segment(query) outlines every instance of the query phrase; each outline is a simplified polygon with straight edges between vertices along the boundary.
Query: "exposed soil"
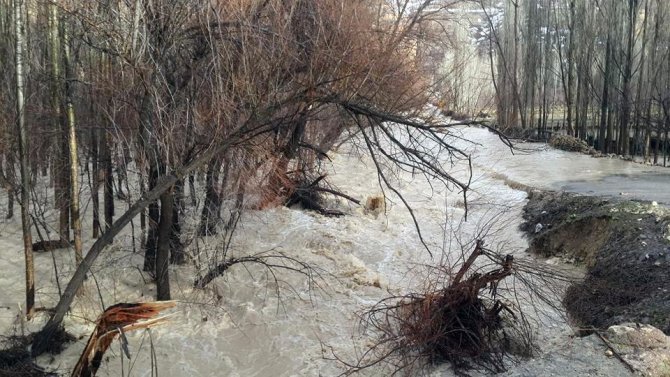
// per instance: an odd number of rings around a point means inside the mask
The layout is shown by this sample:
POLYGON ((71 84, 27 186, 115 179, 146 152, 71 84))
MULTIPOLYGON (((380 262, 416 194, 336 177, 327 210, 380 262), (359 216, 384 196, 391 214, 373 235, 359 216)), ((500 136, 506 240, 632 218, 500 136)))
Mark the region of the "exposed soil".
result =
POLYGON ((562 193, 533 191, 529 195, 529 201, 524 210, 524 222, 521 227, 530 237, 529 251, 547 257, 557 257, 568 263, 586 266, 586 275, 583 281, 570 287, 564 299, 564 304, 575 323, 586 329, 602 329, 625 322, 649 323, 670 335, 670 210, 652 203, 616 200, 562 193))

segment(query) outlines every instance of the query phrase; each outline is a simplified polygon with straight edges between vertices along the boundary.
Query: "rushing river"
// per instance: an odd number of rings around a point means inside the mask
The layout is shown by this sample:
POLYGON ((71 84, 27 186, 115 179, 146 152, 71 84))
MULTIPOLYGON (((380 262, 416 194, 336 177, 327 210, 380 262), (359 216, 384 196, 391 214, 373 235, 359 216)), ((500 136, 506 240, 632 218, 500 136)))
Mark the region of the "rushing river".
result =
MULTIPOLYGON (((376 216, 344 202, 332 203, 350 214, 342 218, 328 218, 297 209, 279 208, 266 211, 248 211, 232 243, 235 256, 270 250, 281 251, 320 268, 316 289, 302 275, 280 272, 278 284, 260 268, 237 266, 202 292, 191 289, 193 271, 187 267, 176 267, 171 277, 174 296, 180 303, 166 326, 127 335, 133 359, 123 361, 118 347, 114 346, 100 372, 100 376, 120 376, 122 368, 126 376, 152 376, 150 343, 154 345, 159 376, 332 376, 344 371, 339 363, 322 358, 324 348, 351 362, 370 340, 358 333, 357 314, 384 297, 419 288, 423 281, 423 266, 445 257, 449 262, 462 255, 457 243, 484 235, 489 245, 525 258, 526 241, 517 228, 527 193, 512 188, 510 182, 536 187, 610 195, 624 195, 668 203, 667 177, 663 170, 612 159, 597 159, 547 148, 534 144, 523 144, 514 154, 492 133, 476 127, 454 130, 462 138, 452 142, 473 154, 474 170, 467 223, 463 221, 464 207, 460 194, 432 185, 423 178, 400 174, 395 181, 416 213, 425 241, 435 254, 433 260, 421 243, 409 213, 397 198, 389 195, 386 214, 376 216)), ((154 295, 134 266, 141 264, 141 255, 131 253, 129 230, 94 268, 99 289, 89 280, 86 295, 79 300, 65 326, 82 338, 57 358, 41 357, 40 363, 67 373, 83 348, 91 323, 100 309, 99 296, 108 304, 123 301, 145 300, 154 295)), ((605 347, 592 338, 576 339, 560 313, 542 307, 544 315, 534 318, 540 350, 536 358, 510 365, 509 376, 570 375, 616 376, 629 374, 616 360, 604 356, 605 347)), ((373 162, 344 148, 334 155, 328 179, 342 191, 361 199, 380 194, 373 162)), ((16 322, 11 306, 22 301, 22 269, 20 227, 16 222, 4 222, 2 258, 7 272, 0 281, 5 291, 1 304, 9 306, 1 324, 6 334, 16 322)), ((39 303, 51 306, 57 297, 49 255, 37 255, 39 303)), ((61 275, 71 273, 72 257, 57 256, 61 275)), ((197 245, 201 253, 218 248, 222 240, 210 239, 197 245)), ((391 371, 382 366, 367 370, 363 375, 384 376, 391 371)), ((434 375, 452 375, 448 367, 436 368, 434 375)), ((456 166, 454 175, 464 176, 463 166, 456 166)), ((38 328, 44 317, 27 326, 38 328)))

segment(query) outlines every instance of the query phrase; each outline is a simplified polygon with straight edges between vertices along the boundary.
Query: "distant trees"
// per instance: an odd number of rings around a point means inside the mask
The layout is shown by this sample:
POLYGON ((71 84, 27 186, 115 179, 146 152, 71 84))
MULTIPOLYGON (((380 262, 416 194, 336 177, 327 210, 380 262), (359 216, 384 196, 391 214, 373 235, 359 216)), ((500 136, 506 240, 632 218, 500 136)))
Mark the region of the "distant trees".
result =
POLYGON ((490 50, 496 65, 495 77, 498 124, 504 128, 522 128, 528 136, 532 131, 541 138, 559 129, 589 142, 605 153, 615 153, 627 156, 635 154, 644 156, 645 161, 660 163, 660 157, 667 161, 668 141, 665 135, 670 127, 663 111, 670 92, 670 74, 667 69, 670 59, 670 34, 666 26, 670 15, 667 3, 661 0, 590 1, 580 0, 536 0, 524 1, 506 0, 500 7, 496 2, 485 0, 474 1, 489 25, 490 50))

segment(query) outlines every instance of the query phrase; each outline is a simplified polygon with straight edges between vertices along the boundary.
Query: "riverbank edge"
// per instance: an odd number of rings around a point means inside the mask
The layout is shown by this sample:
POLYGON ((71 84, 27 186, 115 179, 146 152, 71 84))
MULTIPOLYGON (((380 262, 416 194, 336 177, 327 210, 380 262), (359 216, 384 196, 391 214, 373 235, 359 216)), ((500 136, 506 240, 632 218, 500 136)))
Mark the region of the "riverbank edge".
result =
POLYGON ((667 275, 670 270, 670 209, 655 203, 607 198, 533 189, 528 191, 528 202, 524 208, 521 229, 529 239, 529 253, 544 257, 551 263, 567 263, 582 266, 587 270, 585 278, 568 289, 563 301, 570 318, 578 328, 604 330, 611 326, 628 322, 649 324, 660 329, 666 334, 670 334, 670 280, 667 275))

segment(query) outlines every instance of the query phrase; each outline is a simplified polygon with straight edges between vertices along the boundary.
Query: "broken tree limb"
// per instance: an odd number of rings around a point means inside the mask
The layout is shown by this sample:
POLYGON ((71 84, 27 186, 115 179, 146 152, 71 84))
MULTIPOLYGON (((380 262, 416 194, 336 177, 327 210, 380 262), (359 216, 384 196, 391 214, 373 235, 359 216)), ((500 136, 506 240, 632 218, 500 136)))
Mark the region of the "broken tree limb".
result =
POLYGON ((630 372, 635 374, 636 372, 635 368, 628 362, 623 358, 623 357, 601 333, 600 331, 596 330, 595 333, 597 336, 613 354, 630 372))
MULTIPOLYGON (((151 327, 165 322, 166 316, 154 318, 162 311, 175 306, 175 302, 171 301, 143 303, 121 303, 109 307, 96 319, 96 325, 71 375, 73 377, 94 377, 101 364, 104 354, 109 348, 116 337, 120 335, 125 342, 125 332, 151 327)), ((128 357, 127 345, 124 349, 128 357)))
POLYGON ((75 243, 72 241, 62 240, 43 240, 36 242, 32 243, 32 250, 35 252, 46 252, 55 250, 68 248, 75 243))
POLYGON ((458 284, 477 258, 482 254, 482 247, 483 245, 481 240, 477 240, 475 248, 465 263, 462 265, 454 279, 454 284, 458 284))
POLYGON ((222 276, 228 269, 237 264, 246 263, 252 263, 259 264, 268 269, 281 269, 298 273, 307 277, 312 280, 315 274, 318 276, 318 271, 310 265, 295 258, 280 252, 270 253, 265 252, 237 258, 231 258, 213 267, 203 276, 194 281, 194 288, 203 289, 215 279, 222 276))

